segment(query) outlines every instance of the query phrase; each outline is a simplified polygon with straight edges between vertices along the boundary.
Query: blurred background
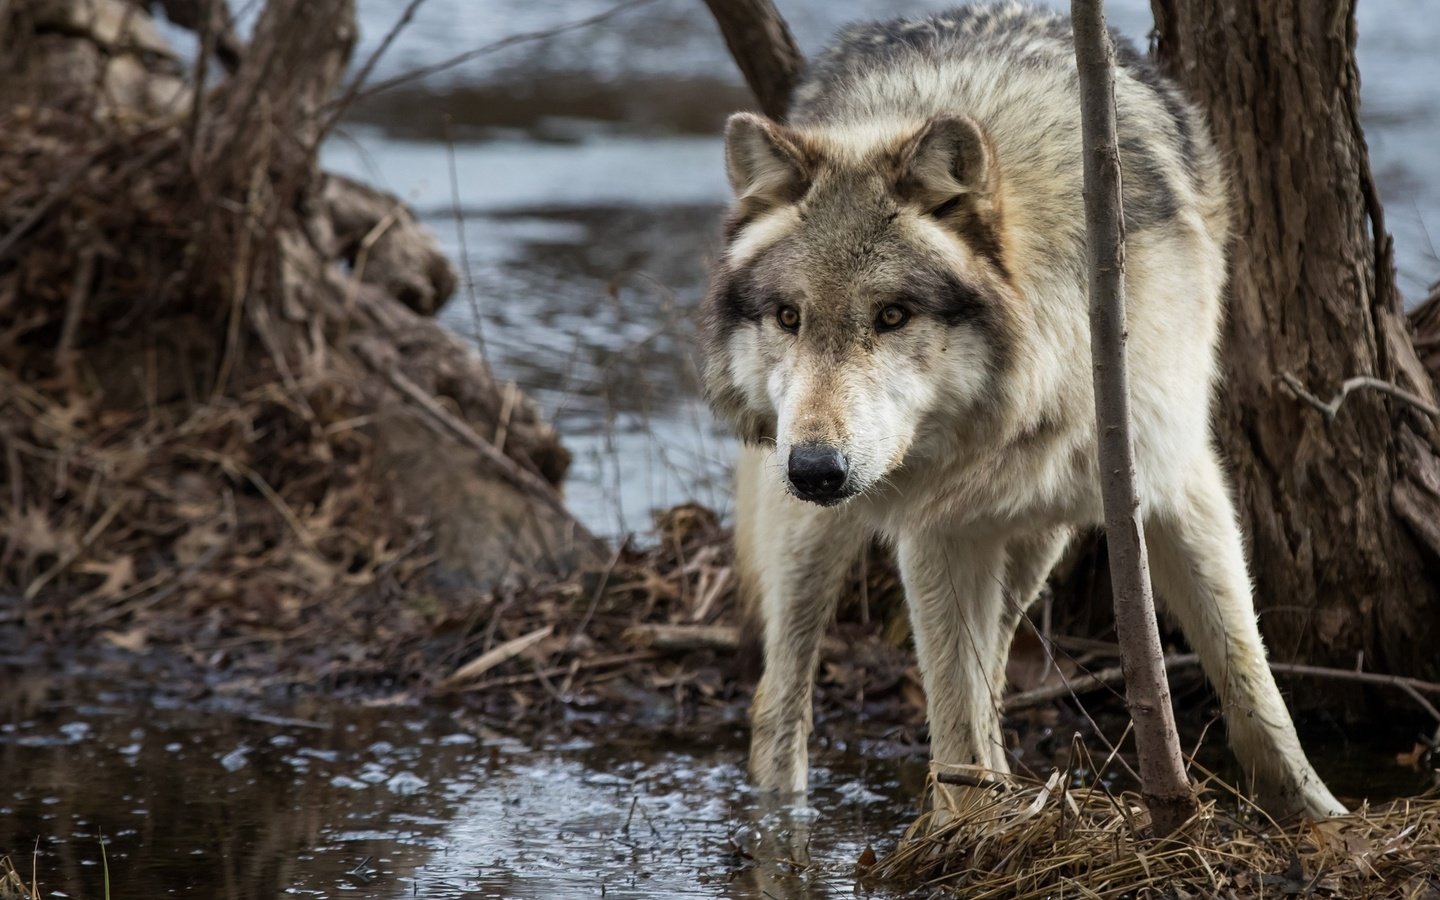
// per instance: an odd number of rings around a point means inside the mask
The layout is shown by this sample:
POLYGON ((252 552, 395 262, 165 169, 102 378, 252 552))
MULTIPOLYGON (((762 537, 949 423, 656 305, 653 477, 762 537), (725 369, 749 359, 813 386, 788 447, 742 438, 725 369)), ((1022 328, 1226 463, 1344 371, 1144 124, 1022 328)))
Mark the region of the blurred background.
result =
MULTIPOLYGON (((753 104, 713 23, 699 0, 654 0, 635 4, 595 25, 502 46, 443 72, 395 86, 364 101, 325 152, 325 166, 387 188, 409 201, 438 235, 468 283, 441 316, 456 331, 478 342, 501 378, 512 379, 542 404, 576 458, 565 489, 570 507, 597 533, 611 537, 648 528, 651 512, 692 498, 724 512, 731 446, 699 399, 693 356, 693 311, 701 299, 727 193, 718 134, 727 113, 753 104)), ((1433 51, 1439 27, 1431 0, 1364 0, 1358 7, 1364 126, 1396 251, 1400 288, 1412 303, 1440 274, 1432 232, 1440 228, 1440 56, 1433 51)), ((548 32, 616 8, 609 0, 570 0, 566 2, 430 0, 380 61, 372 85, 518 35, 548 32)), ((779 4, 806 55, 812 55, 845 22, 946 8, 942 0, 897 4, 870 0, 788 0, 779 4)), ((359 60, 366 60, 406 6, 406 0, 361 0, 359 60)), ((1106 6, 1113 25, 1144 48, 1153 22, 1146 0, 1111 0, 1106 6)))

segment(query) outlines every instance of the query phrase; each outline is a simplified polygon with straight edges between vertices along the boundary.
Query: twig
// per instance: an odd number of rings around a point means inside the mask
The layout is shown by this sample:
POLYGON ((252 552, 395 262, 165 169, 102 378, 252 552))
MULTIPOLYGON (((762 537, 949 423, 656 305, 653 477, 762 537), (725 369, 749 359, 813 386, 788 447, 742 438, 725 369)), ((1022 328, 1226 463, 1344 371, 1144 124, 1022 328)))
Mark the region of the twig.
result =
POLYGON ((198 51, 195 59, 187 141, 189 146, 188 159, 193 174, 200 183, 199 148, 206 102, 206 89, 211 55, 214 49, 215 35, 216 0, 198 0, 200 19, 197 23, 198 51))
POLYGON ((230 528, 223 539, 214 544, 187 566, 180 574, 148 596, 138 596, 132 601, 122 601, 90 618, 86 624, 95 627, 125 616, 135 614, 151 608, 163 602, 189 584, 196 575, 207 569, 214 560, 232 544, 237 526, 233 495, 227 491, 225 495, 225 510, 223 514, 230 528))
POLYGON ((457 685, 440 688, 436 693, 466 692, 477 693, 502 687, 512 687, 539 681, 543 677, 552 677, 569 673, 572 669, 576 672, 636 662, 652 660, 657 658, 657 654, 651 651, 634 652, 601 656, 579 662, 579 665, 559 666, 506 676, 472 684, 457 685))
POLYGON ((1144 800, 1157 835, 1171 835, 1198 813, 1198 803, 1185 772, 1164 665, 1149 574, 1135 467, 1128 379, 1126 367, 1125 238, 1114 94, 1115 53, 1103 12, 1103 0, 1071 0, 1071 15, 1079 83, 1084 164, 1083 185, 1089 277, 1091 342, 1099 468, 1114 597, 1116 627, 1126 679, 1128 706, 1134 726, 1144 800))
POLYGON ((1307 390, 1299 379, 1288 371, 1279 376, 1296 397, 1317 409, 1323 414, 1327 423, 1334 421, 1343 402, 1352 392, 1364 388, 1375 390, 1402 401, 1435 418, 1440 418, 1440 408, 1420 397, 1384 380, 1366 376, 1359 376, 1348 379, 1341 384, 1339 391, 1328 403, 1323 401, 1307 390))
POLYGON ((32 600, 44 587, 74 564, 111 524, 123 507, 127 497, 122 493, 106 510, 100 517, 86 532, 79 543, 68 553, 63 556, 49 569, 32 581, 23 594, 26 601, 32 600))
POLYGON ((1003 781, 974 775, 964 772, 938 772, 934 775, 937 781, 943 784, 966 786, 988 790, 1003 791, 1010 787, 1003 781))
POLYGON ((346 292, 344 305, 345 315, 342 337, 348 334, 358 293, 363 282, 370 255, 374 246, 389 230, 395 223, 403 211, 403 203, 397 200, 391 209, 384 214, 364 236, 359 243, 354 259, 346 292))
POLYGON ((385 365, 361 344, 360 354, 371 367, 385 376, 396 389, 412 400, 438 424, 462 442, 478 452, 496 469, 503 479, 562 515, 582 540, 599 545, 598 541, 566 509, 555 488, 542 478, 523 468, 511 458, 498 450, 467 424, 443 408, 435 398, 392 366, 385 365))
POLYGON ((426 0, 410 0, 406 7, 341 95, 333 104, 333 113, 319 131, 317 140, 321 140, 333 127, 359 94, 380 59, 411 21, 418 9, 426 0))
MULTIPOLYGON (((452 216, 459 255, 458 264, 461 270, 473 325, 473 336, 483 364, 489 370, 489 357, 484 336, 484 327, 479 297, 475 285, 465 226, 465 216, 461 204, 458 170, 450 117, 447 115, 441 119, 444 130, 452 216)), ((502 450, 504 442, 497 429, 496 446, 502 450)), ((506 421, 502 415, 502 427, 506 421)))
POLYGON ((37 224, 61 202, 74 196, 73 187, 110 148, 107 144, 88 154, 63 176, 55 182, 51 189, 36 207, 0 239, 0 260, 4 259, 9 251, 37 224))
MULTIPOLYGON (((1053 701, 1120 685, 1126 680, 1122 666, 1112 666, 1072 678, 1063 684, 1039 688, 1011 695, 1003 699, 1002 706, 1004 713, 1008 715, 1047 704, 1053 701)), ((1166 657, 1164 663, 1167 671, 1174 671, 1198 665, 1199 659, 1194 653, 1166 657)))
MULTIPOLYGON (((657 1, 655 0, 627 0, 603 12, 550 29, 515 34, 467 52, 398 75, 343 98, 348 103, 359 101, 410 82, 422 79, 478 58, 521 43, 549 38, 571 31, 596 25, 629 11, 657 1)), ((340 103, 336 99, 326 106, 333 107, 340 103)))
POLYGON ((638 624, 628 628, 624 634, 624 639, 633 645, 668 652, 686 652, 698 650, 713 650, 728 652, 738 649, 740 640, 739 629, 733 626, 717 625, 638 624))
MULTIPOLYGON (((1271 671, 1278 675, 1313 677, 1370 685, 1392 687, 1402 690, 1440 723, 1440 710, 1423 696, 1427 693, 1440 696, 1440 684, 1403 676, 1292 663, 1268 662, 1271 671)), ((1065 684, 1036 689, 1011 695, 1003 700, 1003 712, 1008 715, 1061 699, 1120 685, 1126 680, 1121 666, 1112 666, 1071 679, 1065 684)), ((1200 658, 1195 654, 1180 654, 1164 657, 1166 671, 1177 671, 1197 666, 1200 658)))
POLYGON ((90 295, 98 252, 92 245, 81 251, 79 264, 75 276, 75 280, 68 298, 65 316, 56 352, 58 366, 68 384, 78 387, 74 346, 85 304, 90 295))
MULTIPOLYGON (((1373 685, 1396 687, 1408 692, 1413 691, 1413 696, 1423 693, 1440 695, 1440 684, 1402 676, 1300 664, 1271 662, 1270 669, 1277 674, 1316 677, 1373 685)), ((1424 703, 1428 711, 1440 722, 1440 713, 1430 703, 1424 703)))
POLYGON ((441 687, 453 687, 461 683, 475 679, 497 666, 519 655, 528 649, 551 635, 554 629, 554 625, 546 625, 536 630, 501 644, 458 668, 441 682, 441 687))
MULTIPOLYGON (((713 650, 723 652, 732 652, 738 649, 740 644, 740 629, 734 626, 720 625, 677 624, 638 624, 627 629, 622 637, 633 645, 664 652, 682 653, 700 650, 713 650)), ((822 657, 832 659, 842 658, 851 650, 844 642, 832 637, 827 637, 822 641, 821 650, 822 657)))
POLYGON ((587 630, 606 588, 609 584, 615 569, 626 549, 626 542, 622 541, 616 549, 593 591, 585 614, 573 633, 569 643, 572 648, 576 647, 587 630))
POLYGON ((518 388, 516 382, 506 380, 502 395, 502 403, 495 431, 494 444, 498 452, 503 452, 508 435, 509 427, 518 395, 518 388))

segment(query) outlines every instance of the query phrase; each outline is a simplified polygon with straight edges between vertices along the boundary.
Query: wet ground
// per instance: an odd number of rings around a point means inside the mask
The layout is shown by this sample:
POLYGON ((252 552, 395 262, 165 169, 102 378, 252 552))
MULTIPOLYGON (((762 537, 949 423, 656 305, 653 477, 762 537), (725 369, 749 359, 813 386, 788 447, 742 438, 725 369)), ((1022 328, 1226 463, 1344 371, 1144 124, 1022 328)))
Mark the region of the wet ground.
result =
POLYGON ((746 790, 739 734, 665 735, 616 727, 605 740, 530 734, 523 739, 432 710, 344 705, 317 698, 261 713, 213 701, 167 698, 148 686, 92 681, 57 687, 52 679, 20 676, 0 689, 0 843, 28 876, 31 846, 45 896, 100 897, 104 879, 100 844, 104 841, 113 899, 193 896, 234 898, 313 897, 699 897, 826 896, 852 893, 854 864, 867 845, 888 846, 913 814, 924 766, 913 757, 894 762, 835 748, 818 754, 812 810, 767 810, 746 790), (784 861, 807 847, 816 866, 802 872, 784 861))
MULTIPOLYGON (((27 876, 33 864, 46 897, 101 898, 107 867, 114 900, 182 896, 260 900, 273 897, 502 898, 662 897, 811 898, 886 894, 855 883, 855 864, 867 846, 886 853, 916 812, 924 778, 923 747, 855 737, 855 722, 823 720, 818 727, 809 808, 769 808, 746 788, 740 731, 655 731, 614 724, 577 730, 558 717, 546 729, 515 732, 434 707, 378 706, 311 695, 258 707, 213 695, 177 697, 155 689, 153 672, 63 682, 0 665, 0 853, 10 852, 27 876), (791 864, 808 853, 808 869, 791 864)), ((1426 777, 1396 764, 1393 751, 1404 736, 1384 735, 1368 746, 1321 726, 1306 736, 1322 772, 1341 795, 1391 796, 1422 791, 1426 777)), ((1213 745, 1204 760, 1233 778, 1222 751, 1213 745)), ((1049 743, 1029 740, 1028 763, 1047 772, 1034 750, 1049 743)), ((1189 747, 1204 723, 1185 722, 1189 747)), ((1118 767, 1106 783, 1124 787, 1118 767)))

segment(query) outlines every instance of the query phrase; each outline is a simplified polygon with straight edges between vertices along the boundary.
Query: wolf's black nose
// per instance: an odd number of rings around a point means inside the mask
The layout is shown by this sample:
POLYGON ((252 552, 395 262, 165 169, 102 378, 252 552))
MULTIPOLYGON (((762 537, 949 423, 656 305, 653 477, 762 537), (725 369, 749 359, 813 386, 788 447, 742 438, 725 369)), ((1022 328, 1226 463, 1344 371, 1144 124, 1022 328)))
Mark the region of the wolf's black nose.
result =
POLYGON ((848 461, 835 447, 823 443, 813 442, 796 445, 791 449, 788 462, 788 478, 796 494, 803 499, 825 505, 837 502, 850 494, 845 488, 848 474, 848 461))

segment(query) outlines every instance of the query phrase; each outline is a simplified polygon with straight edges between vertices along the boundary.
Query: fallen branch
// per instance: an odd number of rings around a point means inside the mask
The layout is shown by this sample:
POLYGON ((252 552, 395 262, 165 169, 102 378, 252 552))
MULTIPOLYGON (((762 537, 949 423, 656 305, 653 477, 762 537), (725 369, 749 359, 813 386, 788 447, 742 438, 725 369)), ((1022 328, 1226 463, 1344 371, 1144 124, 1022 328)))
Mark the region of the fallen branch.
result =
POLYGON ((556 489, 539 475, 522 467, 510 457, 498 450, 466 423, 449 412, 430 394, 395 368, 386 365, 377 355, 367 352, 362 344, 359 352, 376 372, 383 375, 399 392, 410 399, 440 427, 477 452, 511 485, 535 498, 570 522, 580 540, 598 544, 597 540, 576 521, 565 507, 556 489))
POLYGON ((1436 721, 1440 723, 1440 710, 1423 698, 1422 693, 1440 694, 1440 684, 1406 677, 1300 664, 1271 662, 1270 667, 1273 673, 1280 674, 1325 678, 1364 684, 1393 687, 1403 690, 1419 703, 1436 721))
POLYGON ((739 629, 733 626, 715 625, 688 625, 642 624, 633 626, 624 632, 624 639, 632 645, 667 652, 687 652, 701 650, 734 651, 740 646, 739 629))
POLYGON ((461 683, 473 680, 499 665, 517 656, 551 635, 554 629, 552 624, 543 627, 502 644, 461 666, 442 681, 441 687, 453 687, 461 683))
POLYGON ((514 687, 572 673, 652 660, 658 656, 649 650, 629 653, 611 654, 573 662, 567 665, 561 665, 519 674, 500 677, 473 684, 460 684, 444 687, 435 693, 463 692, 470 693, 480 693, 502 687, 514 687))
POLYGON ((1328 423, 1334 420, 1344 400, 1354 391, 1367 388, 1381 392, 1404 402, 1435 418, 1440 418, 1440 408, 1420 397, 1383 380, 1366 376, 1350 378, 1343 382, 1338 393, 1327 403, 1306 389, 1301 381, 1288 371, 1279 376, 1296 397, 1320 411, 1328 423))
MULTIPOLYGON (((1329 679, 1369 685, 1392 687, 1404 691, 1440 723, 1440 710, 1422 695, 1429 693, 1440 696, 1440 684, 1402 676, 1292 663, 1270 662, 1269 667, 1274 674, 1329 679)), ((1014 694, 1005 698, 1002 705, 1005 714, 1013 714, 1058 700, 1119 686, 1125 682, 1122 666, 1112 666, 1068 680, 1062 684, 1014 694)), ((1164 662, 1167 672, 1179 671, 1197 666, 1200 658, 1195 654, 1179 654, 1165 657, 1164 662)))
MULTIPOLYGON (((641 624, 630 627, 624 634, 624 639, 632 645, 662 652, 679 653, 707 650, 734 652, 740 647, 740 629, 734 626, 721 625, 641 624)), ((828 636, 822 641, 821 652, 823 658, 841 658, 851 651, 845 642, 828 636)))
POLYGON ((944 784, 972 787, 987 790, 1003 791, 1008 787, 1007 782, 975 775, 965 772, 937 772, 935 776, 937 781, 944 784))
MULTIPOLYGON (((1124 672, 1122 666, 1112 666, 1069 679, 1061 684, 1036 689, 1007 696, 1002 703, 1003 712, 1008 715, 1041 706, 1054 701, 1117 686, 1124 683, 1124 672)), ((1165 657, 1164 664, 1167 672, 1182 670, 1199 664, 1198 656, 1194 654, 1185 654, 1165 657)))

